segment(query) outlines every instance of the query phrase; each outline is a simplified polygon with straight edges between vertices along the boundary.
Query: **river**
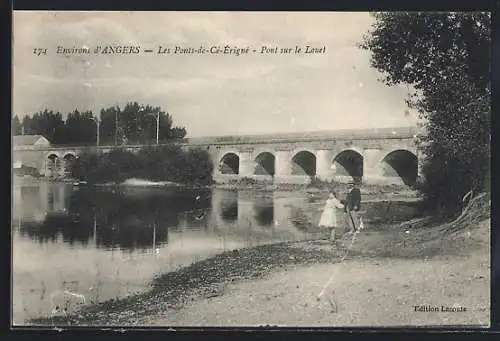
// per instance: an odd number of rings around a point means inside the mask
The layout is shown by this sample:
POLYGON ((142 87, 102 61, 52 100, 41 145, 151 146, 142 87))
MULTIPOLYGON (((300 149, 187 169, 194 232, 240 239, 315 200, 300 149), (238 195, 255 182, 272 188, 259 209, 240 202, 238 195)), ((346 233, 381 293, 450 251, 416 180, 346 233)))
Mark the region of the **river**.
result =
MULTIPOLYGON (((13 257, 13 325, 24 325, 29 319, 74 311, 82 304, 90 304, 124 297, 148 290, 152 279, 156 276, 228 250, 283 241, 295 241, 317 238, 319 231, 315 224, 321 213, 322 197, 290 192, 274 192, 218 189, 190 190, 175 188, 143 188, 123 187, 117 190, 113 188, 75 187, 69 184, 40 181, 31 183, 14 182, 13 193, 12 239, 13 257)), ((390 205, 368 205, 367 223, 376 226, 381 216, 398 217, 402 220, 415 216, 415 208, 407 203, 403 203, 389 214, 390 205)))
POLYGON ((154 276, 180 267, 227 250, 281 241, 310 239, 318 231, 300 222, 300 211, 304 198, 273 192, 260 192, 221 190, 191 190, 156 188, 123 188, 119 190, 87 187, 74 188, 71 184, 41 182, 29 184, 14 183, 13 193, 13 324, 22 324, 32 318, 49 316, 67 308, 68 312, 77 304, 89 304, 122 297, 146 290, 154 276))

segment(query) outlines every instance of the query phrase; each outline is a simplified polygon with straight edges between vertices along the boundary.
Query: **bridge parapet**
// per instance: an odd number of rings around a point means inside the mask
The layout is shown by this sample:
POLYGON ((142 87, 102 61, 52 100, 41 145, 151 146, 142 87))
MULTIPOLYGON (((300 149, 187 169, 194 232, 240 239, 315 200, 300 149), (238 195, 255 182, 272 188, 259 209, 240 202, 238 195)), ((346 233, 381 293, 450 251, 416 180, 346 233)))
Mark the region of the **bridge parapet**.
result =
POLYGON ((336 140, 344 141, 345 140, 367 140, 390 139, 403 139, 414 138, 416 134, 422 131, 419 127, 397 127, 395 128, 363 129, 311 132, 295 133, 256 135, 226 136, 202 137, 189 138, 183 139, 183 142, 190 144, 230 145, 253 144, 271 144, 291 142, 304 142, 336 140))

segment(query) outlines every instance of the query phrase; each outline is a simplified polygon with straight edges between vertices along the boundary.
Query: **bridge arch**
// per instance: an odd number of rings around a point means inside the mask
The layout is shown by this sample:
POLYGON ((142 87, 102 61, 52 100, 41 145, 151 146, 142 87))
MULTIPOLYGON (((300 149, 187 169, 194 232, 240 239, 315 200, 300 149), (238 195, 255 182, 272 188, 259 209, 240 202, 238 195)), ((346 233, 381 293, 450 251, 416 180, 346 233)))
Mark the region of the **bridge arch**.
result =
POLYGON ((303 175, 312 177, 316 175, 316 157, 315 152, 309 149, 300 149, 292 152, 291 165, 291 175, 303 175))
POLYGON ((267 175, 274 176, 275 172, 275 155, 271 152, 267 151, 263 151, 259 153, 258 153, 254 160, 255 165, 254 174, 257 175, 267 175))
POLYGON ((409 185, 409 186, 415 184, 418 174, 418 159, 415 153, 406 149, 396 149, 387 153, 382 157, 377 166, 381 175, 385 177, 400 178, 404 184, 409 185))
POLYGON ((356 148, 349 148, 341 151, 333 158, 331 166, 336 176, 346 176, 351 177, 354 179, 359 179, 363 177, 363 166, 364 160, 362 152, 356 148))
POLYGON ((59 155, 63 155, 63 158, 66 158, 71 156, 75 158, 79 157, 78 156, 76 152, 74 151, 66 151, 62 153, 59 155))
POLYGON ((63 164, 65 172, 70 172, 71 170, 72 165, 73 165, 78 157, 75 152, 66 152, 63 157, 63 164))
POLYGON ((413 142, 409 143, 397 142, 391 142, 389 146, 386 148, 382 148, 381 152, 384 156, 379 160, 381 160, 388 154, 390 153, 398 150, 402 150, 407 151, 415 155, 417 155, 417 147, 413 142))
POLYGON ((45 159, 51 159, 55 157, 60 158, 61 158, 61 153, 57 150, 51 150, 53 151, 49 151, 45 153, 45 159))
POLYGON ((49 152, 46 156, 45 160, 47 172, 49 176, 52 176, 57 174, 61 166, 61 158, 59 153, 55 152, 49 152))
POLYGON ((218 168, 221 174, 230 174, 235 175, 239 174, 240 162, 240 157, 237 153, 232 151, 224 152, 218 164, 218 168))

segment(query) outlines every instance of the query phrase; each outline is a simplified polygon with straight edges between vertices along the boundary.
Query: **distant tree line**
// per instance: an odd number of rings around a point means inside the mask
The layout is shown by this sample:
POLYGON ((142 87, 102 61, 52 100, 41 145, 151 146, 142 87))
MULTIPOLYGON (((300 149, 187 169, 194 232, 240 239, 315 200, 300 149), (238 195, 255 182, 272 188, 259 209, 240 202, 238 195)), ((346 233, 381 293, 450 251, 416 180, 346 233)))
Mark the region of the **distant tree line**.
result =
POLYGON ((70 169, 71 176, 76 179, 86 181, 90 183, 102 183, 109 182, 120 183, 127 179, 134 178, 147 179, 153 181, 169 181, 181 184, 198 185, 208 185, 212 183, 212 172, 214 167, 208 152, 202 149, 192 149, 184 150, 177 144, 158 146, 152 145, 141 150, 136 154, 123 149, 114 149, 108 153, 100 154, 89 152, 83 154, 75 160, 70 169))
POLYGON ((54 145, 95 145, 97 141, 97 118, 99 122, 100 145, 147 144, 156 143, 157 115, 159 115, 159 141, 185 138, 186 128, 174 126, 172 116, 164 111, 159 107, 153 107, 149 105, 142 105, 137 102, 129 102, 122 108, 115 106, 107 108, 101 110, 99 115, 95 115, 92 111, 81 112, 76 109, 72 112, 68 113, 65 120, 61 113, 46 109, 42 111, 23 117, 22 122, 16 114, 12 120, 12 130, 14 135, 27 135, 40 134, 44 136, 54 145))

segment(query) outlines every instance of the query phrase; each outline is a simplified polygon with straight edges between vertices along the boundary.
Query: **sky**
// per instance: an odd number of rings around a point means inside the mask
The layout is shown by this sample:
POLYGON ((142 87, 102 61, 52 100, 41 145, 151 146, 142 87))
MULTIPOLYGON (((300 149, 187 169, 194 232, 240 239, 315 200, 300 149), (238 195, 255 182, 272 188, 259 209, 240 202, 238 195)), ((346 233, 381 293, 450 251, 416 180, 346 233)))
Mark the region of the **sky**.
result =
POLYGON ((21 117, 47 108, 64 114, 73 110, 98 112, 103 108, 115 105, 122 107, 130 101, 161 107, 172 115, 175 125, 185 126, 190 137, 222 135, 276 133, 411 126, 416 124, 416 115, 407 108, 405 101, 408 91, 407 86, 389 87, 379 80, 383 75, 370 66, 370 53, 357 47, 374 22, 368 13, 287 12, 32 12, 16 11, 13 15, 13 113, 21 117), (248 53, 237 56, 233 54, 157 54, 159 48, 226 46, 250 49, 248 53), (107 45, 140 47, 140 54, 94 54, 94 48, 107 45), (260 53, 262 46, 284 48, 299 46, 303 49, 298 54, 260 53), (88 47, 92 54, 57 54, 58 45, 65 48, 88 47), (303 54, 306 45, 323 48, 323 53, 303 54), (46 54, 34 55, 35 48, 46 49, 46 54), (146 53, 143 49, 152 49, 153 53, 146 53))

